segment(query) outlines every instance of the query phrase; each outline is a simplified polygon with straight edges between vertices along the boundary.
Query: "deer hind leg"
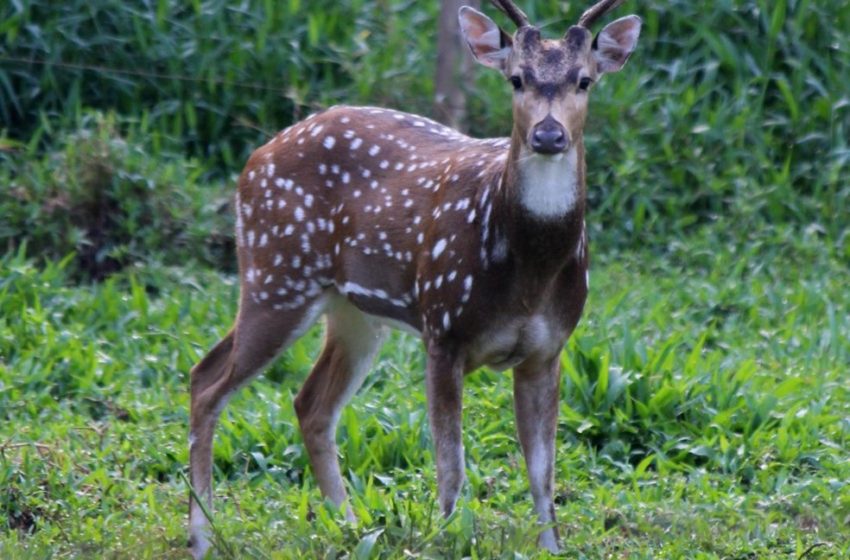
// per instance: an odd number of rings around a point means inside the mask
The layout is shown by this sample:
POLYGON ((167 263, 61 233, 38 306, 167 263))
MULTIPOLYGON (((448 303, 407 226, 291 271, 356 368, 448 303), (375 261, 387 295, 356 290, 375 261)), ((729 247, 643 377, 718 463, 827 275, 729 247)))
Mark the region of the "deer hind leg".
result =
MULTIPOLYGON (((295 408, 313 471, 323 495, 338 506, 343 506, 347 496, 338 461, 335 434, 338 420, 343 407, 362 384, 385 335, 385 328, 342 298, 337 298, 330 306, 327 316, 327 331, 323 351, 295 400, 295 408)), ((345 516, 351 521, 356 521, 352 509, 347 507, 345 516)))
MULTIPOLYGON (((318 300, 295 311, 273 311, 269 306, 261 307, 243 299, 236 325, 191 371, 190 450, 190 480, 195 493, 204 503, 209 513, 212 505, 212 443, 214 431, 220 413, 235 390, 256 375, 266 363, 276 356, 284 347, 302 335, 322 311, 323 300, 318 300)), ((190 503, 190 536, 189 545, 194 558, 203 558, 210 546, 208 521, 200 504, 192 497, 190 503)))
POLYGON ((514 389, 516 418, 519 437, 526 463, 530 488, 538 518, 541 524, 553 525, 541 531, 538 540, 538 545, 552 552, 558 552, 558 532, 554 525, 556 521, 553 498, 554 490, 554 467, 555 443, 559 398, 560 367, 559 356, 542 364, 528 362, 516 367, 514 374, 514 389))

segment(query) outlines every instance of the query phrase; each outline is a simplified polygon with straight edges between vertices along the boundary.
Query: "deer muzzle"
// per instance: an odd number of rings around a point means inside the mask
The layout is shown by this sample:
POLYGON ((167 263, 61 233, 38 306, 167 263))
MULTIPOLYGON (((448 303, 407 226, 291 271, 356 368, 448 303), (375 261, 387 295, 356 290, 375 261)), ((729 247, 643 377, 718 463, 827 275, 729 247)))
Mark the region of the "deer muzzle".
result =
POLYGON ((570 142, 565 128, 556 120, 551 115, 547 115, 545 119, 535 125, 532 130, 531 135, 531 147, 534 152, 546 155, 553 155, 562 153, 568 149, 570 142))

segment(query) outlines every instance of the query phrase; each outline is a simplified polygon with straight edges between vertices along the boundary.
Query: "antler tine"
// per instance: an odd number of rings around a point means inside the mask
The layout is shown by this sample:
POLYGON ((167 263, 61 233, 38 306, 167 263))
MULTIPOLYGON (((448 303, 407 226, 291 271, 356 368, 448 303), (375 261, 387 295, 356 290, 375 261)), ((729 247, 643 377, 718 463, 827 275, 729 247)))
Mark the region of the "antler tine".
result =
POLYGON ((529 26, 530 24, 529 20, 526 14, 513 3, 509 0, 491 0, 491 3, 508 16, 518 27, 529 26))
POLYGON ((616 8, 625 1, 623 0, 602 0, 586 10, 582 15, 578 22, 578 26, 579 26, 589 29, 593 24, 598 19, 608 12, 616 8))

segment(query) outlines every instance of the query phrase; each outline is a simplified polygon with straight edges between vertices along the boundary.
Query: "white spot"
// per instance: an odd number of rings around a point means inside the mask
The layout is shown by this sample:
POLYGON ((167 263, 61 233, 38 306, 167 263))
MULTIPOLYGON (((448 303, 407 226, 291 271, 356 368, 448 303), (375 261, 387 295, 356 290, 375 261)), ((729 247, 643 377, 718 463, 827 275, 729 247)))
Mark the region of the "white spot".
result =
POLYGON ((268 235, 265 233, 263 233, 260 238, 259 243, 259 247, 263 247, 267 245, 268 243, 268 235))
POLYGON ((358 137, 352 140, 350 145, 350 149, 353 150, 357 150, 360 146, 362 143, 362 139, 358 137))
POLYGON ((382 160, 379 165, 380 168, 382 169, 386 169, 389 167, 389 163, 388 160, 382 160))
POLYGON ((284 230, 284 234, 285 236, 289 236, 293 233, 295 228, 292 224, 288 224, 285 228, 284 230))
POLYGON ((369 150, 368 152, 370 156, 376 156, 380 151, 380 146, 376 145, 372 145, 369 150))
POLYGON ((449 329, 451 324, 450 321, 450 317, 448 311, 445 311, 443 315, 442 321, 444 330, 448 330, 449 329))
POLYGON ((434 246, 432 250, 432 258, 436 260, 445 249, 447 244, 447 240, 443 238, 437 241, 434 246))
POLYGON ((304 211, 300 206, 295 208, 294 215, 295 219, 300 222, 304 220, 305 214, 304 215, 304 211))
POLYGON ((312 194, 307 194, 304 199, 305 206, 308 208, 312 207, 314 198, 312 194))
POLYGON ((330 150, 335 144, 335 138, 332 136, 326 136, 323 141, 323 145, 326 149, 330 150))
POLYGON ((271 178, 274 174, 275 170, 275 164, 271 162, 268 166, 267 171, 267 176, 271 178))
MULTIPOLYGON (((244 246, 244 237, 243 233, 244 223, 242 214, 239 210, 241 206, 244 212, 246 206, 250 209, 250 206, 246 205, 241 205, 240 200, 240 196, 238 190, 235 197, 236 217, 236 238, 238 246, 244 246)), ((248 211, 247 215, 250 217, 250 213, 248 211)))
MULTIPOLYGON (((397 298, 393 297, 384 290, 380 289, 371 289, 355 283, 347 282, 338 287, 339 292, 346 295, 356 295, 364 297, 380 299, 395 306, 404 308, 408 306, 408 302, 401 298, 397 298)), ((409 299, 409 295, 404 297, 409 299)))
POLYGON ((320 175, 325 175, 327 172, 327 168, 326 164, 322 163, 318 165, 318 171, 320 175))
POLYGON ((507 238, 501 234, 496 235, 492 250, 492 257, 494 262, 503 262, 507 259, 508 253, 508 247, 507 238))
POLYGON ((344 172, 342 175, 341 179, 344 184, 346 184, 350 182, 350 175, 348 172, 344 172))
POLYGON ((255 231, 251 230, 247 232, 248 245, 252 247, 254 246, 255 236, 255 231))

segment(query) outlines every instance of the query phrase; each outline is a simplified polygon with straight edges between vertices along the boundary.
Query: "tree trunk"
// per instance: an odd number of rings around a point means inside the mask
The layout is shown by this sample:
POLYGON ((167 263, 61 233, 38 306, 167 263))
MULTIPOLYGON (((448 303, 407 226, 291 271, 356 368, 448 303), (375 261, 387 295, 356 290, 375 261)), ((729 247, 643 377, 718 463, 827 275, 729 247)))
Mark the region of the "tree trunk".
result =
POLYGON ((435 82, 435 99, 434 112, 438 120, 460 130, 464 130, 466 117, 466 102, 465 81, 469 79, 472 63, 472 58, 460 34, 458 19, 458 11, 461 6, 466 5, 478 9, 480 5, 479 0, 441 0, 438 35, 438 49, 435 82))

